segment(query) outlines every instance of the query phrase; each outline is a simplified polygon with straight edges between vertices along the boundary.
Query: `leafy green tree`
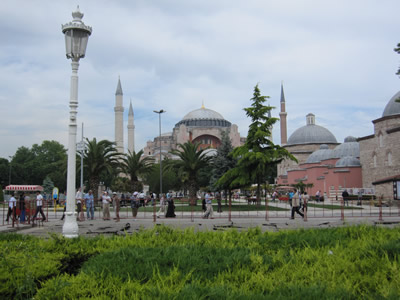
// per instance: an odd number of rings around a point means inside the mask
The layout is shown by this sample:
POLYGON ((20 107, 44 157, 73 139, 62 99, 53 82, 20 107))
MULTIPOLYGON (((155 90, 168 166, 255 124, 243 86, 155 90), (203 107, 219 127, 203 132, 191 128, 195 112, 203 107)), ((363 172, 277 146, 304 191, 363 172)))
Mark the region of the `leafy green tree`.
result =
POLYGON ((91 140, 86 138, 86 143, 87 147, 84 156, 84 172, 88 179, 90 188, 93 192, 95 198, 98 198, 98 188, 101 177, 109 174, 113 174, 115 170, 119 170, 120 165, 119 160, 121 157, 120 153, 117 151, 115 143, 107 140, 102 140, 98 142, 95 137, 91 140))
POLYGON ((170 151, 171 154, 175 155, 180 158, 177 160, 167 160, 166 165, 167 169, 174 170, 176 175, 178 176, 183 184, 186 184, 189 190, 189 195, 191 205, 197 204, 197 199, 196 194, 200 186, 198 179, 201 174, 201 171, 208 166, 210 161, 211 157, 207 156, 204 149, 199 149, 199 143, 192 144, 190 141, 183 144, 179 144, 177 149, 170 151))
POLYGON ((0 185, 0 202, 3 203, 4 201, 4 195, 2 185, 0 185))
MULTIPOLYGON (((163 189, 163 193, 164 193, 170 190, 176 190, 181 188, 180 180, 179 179, 176 175, 174 171, 169 169, 165 168, 165 161, 164 159, 163 164, 162 181, 163 189)), ((155 193, 159 193, 160 189, 160 164, 156 163, 158 164, 154 164, 154 166, 151 173, 150 173, 145 176, 145 180, 149 185, 149 189, 155 193)))
POLYGON ((17 184, 41 184, 46 177, 48 176, 60 190, 64 190, 66 186, 66 177, 67 155, 65 147, 57 141, 49 141, 45 140, 41 145, 34 144, 31 149, 23 146, 18 148, 11 162, 12 178, 12 183, 17 184))
POLYGON ((125 173, 129 176, 132 190, 137 191, 142 190, 142 184, 139 179, 141 177, 150 173, 153 169, 154 159, 151 157, 143 157, 143 150, 136 153, 135 151, 131 152, 130 150, 123 159, 123 164, 122 166, 125 173))
POLYGON ((234 149, 232 153, 233 157, 239 160, 236 167, 228 171, 218 182, 220 184, 230 183, 231 187, 238 186, 246 186, 252 184, 257 184, 257 202, 260 203, 261 185, 267 179, 268 175, 272 168, 276 168, 277 164, 285 158, 291 159, 296 161, 296 158, 292 155, 284 148, 274 144, 271 140, 271 129, 273 124, 279 119, 267 116, 274 107, 264 105, 268 96, 262 96, 257 83, 254 90, 251 107, 245 108, 246 115, 251 118, 252 123, 250 124, 247 138, 245 144, 234 149))
POLYGON ((44 191, 46 194, 50 194, 51 196, 52 192, 53 188, 54 188, 54 184, 52 180, 48 176, 43 180, 43 184, 42 184, 44 191))
POLYGON ((111 185, 111 187, 112 191, 127 192, 131 192, 131 185, 130 180, 126 177, 115 177, 111 185))
POLYGON ((34 161, 35 157, 33 153, 30 150, 30 149, 24 146, 20 146, 17 150, 12 159, 11 164, 11 170, 12 184, 39 184, 44 180, 36 181, 34 174, 35 168, 34 161))
POLYGON ((212 158, 211 163, 212 167, 210 183, 214 190, 225 190, 225 201, 227 201, 227 195, 231 196, 231 187, 229 182, 223 182, 217 183, 220 178, 228 171, 236 166, 237 159, 233 158, 231 154, 233 147, 230 139, 228 134, 223 131, 222 133, 221 144, 217 150, 217 154, 212 158))
POLYGON ((10 168, 10 163, 7 159, 3 158, 0 158, 0 185, 3 186, 7 186, 9 182, 10 168))

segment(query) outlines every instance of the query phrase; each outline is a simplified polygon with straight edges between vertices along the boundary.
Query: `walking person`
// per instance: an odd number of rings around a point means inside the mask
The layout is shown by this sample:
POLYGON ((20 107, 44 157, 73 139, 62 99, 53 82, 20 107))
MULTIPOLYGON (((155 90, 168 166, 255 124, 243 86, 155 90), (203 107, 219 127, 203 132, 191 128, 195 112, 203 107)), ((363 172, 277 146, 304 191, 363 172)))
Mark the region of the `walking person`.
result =
POLYGON ((207 218, 213 219, 213 212, 212 201, 210 193, 212 192, 208 191, 205 195, 205 200, 207 209, 203 216, 204 219, 207 218))
POLYGON ((162 213, 165 217, 165 206, 166 206, 164 194, 162 194, 160 198, 160 208, 157 214, 157 217, 160 218, 160 216, 162 213))
POLYGON ((33 220, 35 220, 39 212, 41 212, 40 213, 42 217, 42 221, 45 221, 46 219, 46 218, 42 209, 43 203, 43 197, 40 193, 40 191, 37 191, 36 201, 36 205, 37 205, 35 213, 33 217, 33 220))
POLYGON ((167 209, 166 218, 171 218, 169 217, 175 218, 176 216, 175 211, 175 207, 174 202, 172 196, 167 201, 168 205, 167 209))
POLYGON ((79 188, 76 194, 76 198, 75 196, 77 207, 77 221, 83 221, 84 219, 84 215, 82 219, 81 211, 82 213, 82 200, 83 198, 81 188, 79 188))
POLYGON ((16 218, 16 204, 17 202, 15 197, 14 196, 14 192, 11 193, 11 198, 9 199, 8 206, 8 210, 6 219, 7 223, 9 220, 9 218, 11 215, 14 221, 16 218))
POLYGON ((315 198, 316 196, 316 202, 320 202, 321 193, 320 190, 317 190, 316 194, 315 198))
POLYGON ((119 212, 120 208, 120 201, 119 197, 118 197, 116 192, 113 192, 113 195, 112 200, 115 213, 115 218, 113 218, 117 221, 115 222, 119 222, 120 220, 119 212))
POLYGON ((276 190, 275 190, 272 195, 272 202, 275 202, 276 196, 277 198, 277 194, 276 190))
POLYGON ((20 217, 20 223, 25 223, 26 208, 25 205, 25 194, 23 192, 20 194, 19 201, 19 206, 20 214, 19 219, 20 217))
POLYGON ((66 197, 62 198, 60 196, 60 206, 61 204, 64 208, 63 209, 63 214, 61 218, 62 221, 65 217, 66 207, 66 197))
POLYGON ((357 206, 361 206, 362 204, 362 191, 360 188, 358 192, 358 197, 357 206))
POLYGON ((346 189, 345 189, 342 194, 343 202, 345 203, 342 205, 346 206, 346 203, 348 207, 349 206, 349 202, 348 204, 349 198, 349 194, 346 189))
POLYGON ((131 203, 132 215, 134 219, 136 219, 138 211, 139 204, 139 200, 137 199, 138 193, 136 190, 131 196, 131 203))
POLYGON ((111 200, 110 196, 109 196, 107 191, 104 191, 102 196, 103 210, 103 220, 110 220, 110 206, 111 200))
POLYGON ((92 221, 94 218, 94 197, 92 191, 93 190, 89 190, 87 194, 86 194, 84 199, 85 199, 86 210, 87 214, 87 218, 89 221, 89 217, 92 221))
POLYGON ((291 191, 289 193, 289 204, 292 208, 292 204, 294 193, 295 192, 291 191))
POLYGON ((302 211, 306 213, 307 213, 308 207, 307 207, 309 199, 310 198, 308 194, 306 193, 308 192, 304 192, 303 195, 302 200, 303 198, 303 206, 302 211))
POLYGON ((300 216, 304 218, 304 214, 299 211, 300 200, 299 199, 299 194, 297 190, 295 188, 294 193, 292 200, 292 204, 291 219, 295 219, 294 214, 295 212, 300 215, 300 216))

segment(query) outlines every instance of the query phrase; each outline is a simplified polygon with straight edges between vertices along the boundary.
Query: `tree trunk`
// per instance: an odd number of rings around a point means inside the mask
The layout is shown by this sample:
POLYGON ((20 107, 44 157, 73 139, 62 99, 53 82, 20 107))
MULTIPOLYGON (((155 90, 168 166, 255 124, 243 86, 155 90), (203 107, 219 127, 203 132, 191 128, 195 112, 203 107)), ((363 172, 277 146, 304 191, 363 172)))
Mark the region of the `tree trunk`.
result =
POLYGON ((99 178, 97 177, 91 177, 89 180, 90 189, 93 191, 93 195, 94 199, 98 199, 98 194, 99 178))
POLYGON ((197 189, 196 184, 192 182, 192 183, 189 184, 189 201, 190 205, 197 205, 197 189))

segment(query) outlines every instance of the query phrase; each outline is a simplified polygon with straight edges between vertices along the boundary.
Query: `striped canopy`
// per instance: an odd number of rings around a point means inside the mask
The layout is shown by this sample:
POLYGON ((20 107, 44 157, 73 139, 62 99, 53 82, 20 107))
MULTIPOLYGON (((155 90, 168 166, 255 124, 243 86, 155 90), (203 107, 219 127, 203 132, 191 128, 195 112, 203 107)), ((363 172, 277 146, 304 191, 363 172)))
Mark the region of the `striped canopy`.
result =
POLYGON ((6 185, 6 190, 9 191, 43 191, 43 187, 39 185, 8 185, 7 187, 6 185))

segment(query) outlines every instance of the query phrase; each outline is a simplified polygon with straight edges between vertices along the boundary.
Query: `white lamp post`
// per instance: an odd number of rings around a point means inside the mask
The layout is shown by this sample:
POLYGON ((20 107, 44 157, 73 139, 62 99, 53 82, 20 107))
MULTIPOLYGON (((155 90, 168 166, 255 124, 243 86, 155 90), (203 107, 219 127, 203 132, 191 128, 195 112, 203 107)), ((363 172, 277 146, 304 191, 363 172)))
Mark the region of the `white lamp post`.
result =
POLYGON ((77 116, 78 98, 78 76, 79 60, 84 57, 89 37, 92 31, 91 27, 87 26, 82 22, 83 14, 79 10, 79 5, 76 11, 72 13, 73 21, 62 26, 62 31, 65 35, 66 51, 66 57, 72 60, 72 69, 70 93, 70 100, 69 104, 70 108, 69 133, 68 146, 68 157, 67 180, 67 203, 65 217, 65 221, 63 227, 63 235, 68 238, 78 237, 79 233, 78 225, 76 220, 75 205, 76 173, 76 147, 77 125, 76 114, 77 116))
POLYGON ((155 113, 159 114, 159 140, 160 150, 159 148, 160 154, 160 194, 159 196, 161 200, 162 194, 162 161, 161 144, 161 114, 167 112, 162 109, 159 111, 154 110, 155 113))

